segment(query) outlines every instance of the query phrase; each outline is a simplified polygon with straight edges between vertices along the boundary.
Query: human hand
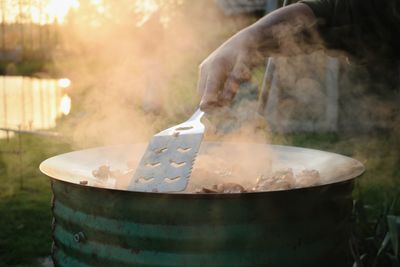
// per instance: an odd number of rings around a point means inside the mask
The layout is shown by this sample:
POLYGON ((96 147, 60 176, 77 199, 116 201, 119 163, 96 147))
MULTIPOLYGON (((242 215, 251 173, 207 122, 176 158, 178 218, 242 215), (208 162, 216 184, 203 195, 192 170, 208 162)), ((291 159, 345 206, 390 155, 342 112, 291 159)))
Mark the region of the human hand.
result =
POLYGON ((245 30, 235 35, 223 44, 203 61, 200 65, 199 79, 197 88, 198 92, 202 97, 200 104, 200 108, 203 110, 209 110, 215 107, 219 107, 227 105, 233 100, 239 88, 240 84, 251 79, 251 70, 254 65, 254 63, 257 52, 251 48, 251 40, 245 30))
POLYGON ((204 110, 210 109, 216 106, 223 106, 228 104, 232 101, 242 82, 247 81, 251 79, 251 69, 256 65, 262 62, 265 58, 274 54, 287 55, 295 55, 317 50, 321 45, 320 39, 315 27, 316 23, 316 18, 310 7, 302 3, 297 3, 277 10, 269 14, 250 26, 239 32, 228 40, 217 49, 200 64, 200 71, 197 90, 202 97, 200 104, 200 108, 204 110))

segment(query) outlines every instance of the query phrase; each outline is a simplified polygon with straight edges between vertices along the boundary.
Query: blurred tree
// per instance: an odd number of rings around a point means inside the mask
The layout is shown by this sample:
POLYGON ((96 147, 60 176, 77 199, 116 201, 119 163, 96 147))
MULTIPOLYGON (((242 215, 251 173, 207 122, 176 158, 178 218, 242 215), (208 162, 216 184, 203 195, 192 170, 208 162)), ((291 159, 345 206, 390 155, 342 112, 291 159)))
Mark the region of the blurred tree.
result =
POLYGON ((5 37, 6 31, 5 27, 6 23, 6 13, 5 4, 5 0, 1 0, 1 45, 2 51, 5 51, 6 49, 5 37))

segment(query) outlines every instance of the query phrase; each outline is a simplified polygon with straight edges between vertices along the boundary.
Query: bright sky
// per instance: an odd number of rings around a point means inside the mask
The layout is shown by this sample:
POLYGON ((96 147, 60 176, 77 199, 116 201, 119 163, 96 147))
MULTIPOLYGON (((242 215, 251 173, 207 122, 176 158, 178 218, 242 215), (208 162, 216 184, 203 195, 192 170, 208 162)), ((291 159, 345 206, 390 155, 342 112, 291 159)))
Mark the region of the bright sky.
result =
MULTIPOLYGON (((48 5, 44 8, 46 14, 48 14, 50 21, 54 21, 56 17, 57 19, 60 23, 63 23, 65 17, 68 12, 71 8, 79 8, 79 1, 77 0, 51 0, 48 5)), ((40 21, 40 20, 38 15, 38 20, 36 21, 40 21)), ((45 22, 42 19, 41 23, 45 22)), ((32 15, 33 17, 33 13, 32 11, 32 15)))
MULTIPOLYGON (((17 22, 18 14, 22 12, 24 14, 29 18, 27 21, 39 24, 53 23, 56 19, 59 23, 63 23, 67 14, 70 9, 78 9, 80 6, 79 0, 33 0, 27 1, 5 0, 0 0, 0 19, 2 22, 4 18, 9 23, 13 23, 17 22), (24 3, 21 11, 20 3, 24 3)), ((154 12, 159 8, 159 4, 157 0, 137 0, 134 4, 134 11, 143 14, 143 19, 138 23, 139 25, 145 22, 151 15, 154 12)), ((102 0, 90 0, 91 4, 98 6, 99 10, 105 8, 102 4, 102 0)))
POLYGON ((53 22, 57 19, 60 23, 64 22, 65 17, 68 12, 71 8, 79 8, 79 0, 37 0, 25 1, 5 0, 1 0, 0 13, 0 17, 1 21, 5 20, 6 22, 11 23, 16 22, 18 18, 18 14, 22 12, 25 16, 30 17, 29 22, 31 19, 33 23, 44 24, 53 22), (20 3, 22 3, 22 7, 21 9, 20 3))

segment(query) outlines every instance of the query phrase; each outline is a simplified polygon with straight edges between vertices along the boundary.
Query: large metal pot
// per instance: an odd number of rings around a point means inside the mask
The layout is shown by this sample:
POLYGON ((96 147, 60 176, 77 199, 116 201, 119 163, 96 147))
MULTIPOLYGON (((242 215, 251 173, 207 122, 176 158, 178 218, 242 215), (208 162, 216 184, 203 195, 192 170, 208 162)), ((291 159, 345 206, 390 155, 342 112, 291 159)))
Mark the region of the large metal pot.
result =
MULTIPOLYGON (((350 219, 352 207, 352 191, 354 179, 364 171, 363 166, 356 160, 332 153, 292 147, 247 144, 249 149, 272 149, 278 160, 295 168, 305 167, 319 170, 324 179, 324 185, 284 191, 230 194, 150 193, 124 191, 120 189, 102 188, 78 184, 81 179, 91 179, 91 171, 106 162, 117 167, 123 157, 128 157, 136 150, 139 158, 145 146, 140 145, 109 147, 79 151, 57 156, 47 160, 40 166, 41 171, 50 177, 54 196, 52 209, 54 218, 53 231, 54 244, 52 254, 56 266, 147 266, 222 266, 226 267, 263 266, 319 266, 348 266, 350 258, 348 254, 348 241, 351 228, 350 219)), ((212 143, 203 143, 201 153, 205 153, 207 148, 222 144, 212 143)), ((227 150, 234 148, 236 144, 223 144, 227 150)))

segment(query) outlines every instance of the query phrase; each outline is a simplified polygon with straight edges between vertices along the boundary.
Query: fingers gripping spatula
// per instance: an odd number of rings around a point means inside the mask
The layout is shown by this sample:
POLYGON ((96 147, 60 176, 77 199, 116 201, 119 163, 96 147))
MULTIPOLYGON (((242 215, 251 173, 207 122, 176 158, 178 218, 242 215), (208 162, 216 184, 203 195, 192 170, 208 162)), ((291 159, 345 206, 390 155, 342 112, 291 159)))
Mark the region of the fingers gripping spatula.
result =
POLYGON ((200 121, 205 112, 198 109, 189 120, 180 124, 167 129, 153 136, 142 158, 130 184, 128 189, 132 191, 157 192, 176 192, 183 191, 187 186, 194 162, 200 146, 204 133, 204 126, 200 121))

